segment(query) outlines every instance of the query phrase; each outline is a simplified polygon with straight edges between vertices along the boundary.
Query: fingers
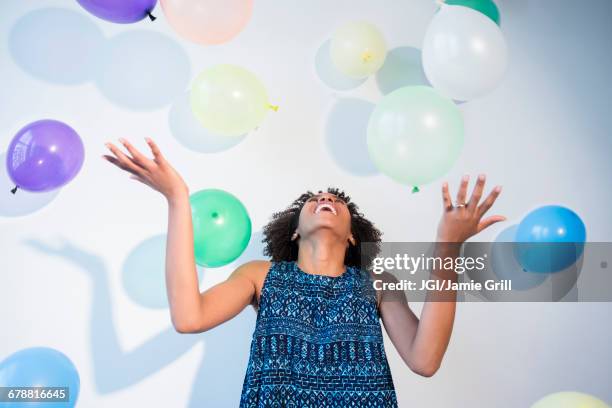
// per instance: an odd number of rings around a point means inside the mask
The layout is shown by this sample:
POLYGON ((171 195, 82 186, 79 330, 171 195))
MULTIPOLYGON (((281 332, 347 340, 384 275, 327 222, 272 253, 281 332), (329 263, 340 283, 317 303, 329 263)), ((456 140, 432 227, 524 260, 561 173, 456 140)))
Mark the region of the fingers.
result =
POLYGON ((493 224, 498 222, 505 221, 506 219, 507 218, 501 215, 495 215, 480 221, 477 228, 477 232, 480 232, 493 224))
POLYGON ((147 137, 145 139, 151 150, 154 157, 154 160, 158 163, 164 162, 166 160, 165 159, 161 153, 161 152, 156 143, 151 139, 147 137))
POLYGON ((129 178, 140 182, 144 184, 148 185, 147 181, 145 180, 141 177, 137 175, 130 175, 129 178))
POLYGON ((477 208, 479 202, 482 196, 486 178, 485 174, 480 174, 477 179, 472 195, 468 203, 467 207, 472 210, 477 208))
POLYGON ((103 158, 112 163, 123 170, 124 170, 132 174, 137 175, 135 171, 128 167, 123 164, 116 158, 112 156, 106 155, 102 155, 103 158))
POLYGON ((491 192, 484 201, 478 208, 478 212, 481 217, 489 210, 496 200, 500 194, 501 192, 501 186, 497 185, 491 192))
POLYGON ((114 154, 116 158, 121 164, 121 168, 125 169, 129 169, 133 172, 137 174, 141 172, 146 169, 135 163, 132 158, 124 154, 121 150, 111 143, 107 142, 105 144, 108 149, 114 154))
POLYGON ((444 182, 442 186, 442 196, 444 209, 447 211, 451 210, 453 206, 452 204, 452 200, 450 196, 448 184, 447 182, 444 182))
POLYGON ((469 175, 464 175, 461 180, 461 182, 459 190, 457 196, 457 203, 462 204, 466 202, 467 189, 469 180, 469 175))
POLYGON ((146 169, 150 169, 151 165, 151 160, 145 156, 133 146, 130 142, 123 138, 119 138, 119 141, 122 143, 132 156, 132 160, 137 164, 146 169))

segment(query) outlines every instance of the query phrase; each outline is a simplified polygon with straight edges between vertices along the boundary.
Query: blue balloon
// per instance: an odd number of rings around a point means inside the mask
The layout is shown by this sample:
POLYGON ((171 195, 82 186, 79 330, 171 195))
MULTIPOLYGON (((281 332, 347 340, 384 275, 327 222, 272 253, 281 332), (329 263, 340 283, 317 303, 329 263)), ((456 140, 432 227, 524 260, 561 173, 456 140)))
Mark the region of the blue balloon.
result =
POLYGON ((148 16, 153 20, 156 18, 150 14, 158 0, 76 0, 80 5, 92 14, 100 18, 111 22, 123 24, 136 22, 143 19, 148 16))
POLYGON ((68 357, 59 351, 46 347, 34 347, 21 350, 11 355, 0 363, 0 387, 68 387, 68 402, 24 402, 0 403, 1 407, 48 407, 74 407, 78 398, 80 386, 80 378, 74 365, 68 357))
POLYGON ((537 286, 546 280, 547 275, 539 273, 534 273, 524 270, 516 258, 514 252, 515 247, 514 242, 518 226, 514 225, 502 230, 492 244, 491 249, 490 265, 493 272, 500 280, 510 279, 512 283, 512 290, 526 290, 537 286))
POLYGON ((549 205, 537 209, 529 213, 521 222, 518 227, 515 238, 515 256, 524 269, 529 272, 548 273, 557 272, 563 270, 576 262, 582 254, 586 237, 586 229, 584 223, 575 212, 565 207, 554 205, 549 205))

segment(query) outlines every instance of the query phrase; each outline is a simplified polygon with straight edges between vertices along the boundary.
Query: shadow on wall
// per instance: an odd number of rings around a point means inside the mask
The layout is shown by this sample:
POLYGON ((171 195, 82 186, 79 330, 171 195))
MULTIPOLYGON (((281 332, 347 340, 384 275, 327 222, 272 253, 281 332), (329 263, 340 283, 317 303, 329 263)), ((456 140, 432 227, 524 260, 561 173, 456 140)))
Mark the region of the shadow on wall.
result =
POLYGON ((418 85, 431 86, 425 75, 422 64, 421 50, 407 46, 405 47, 399 47, 388 51, 384 64, 376 74, 376 80, 381 93, 385 95, 399 88, 406 86, 416 86, 418 85))
POLYGON ((338 90, 349 90, 357 87, 365 82, 367 78, 356 79, 348 77, 337 70, 333 64, 330 54, 330 46, 331 40, 326 40, 317 51, 314 60, 315 69, 318 77, 324 84, 333 89, 338 90))
MULTIPOLYGON (((421 50, 413 47, 406 46, 392 49, 388 51, 383 65, 375 75, 376 80, 379 90, 385 95, 403 86, 423 85, 430 86, 422 67, 421 50)), ((355 79, 347 76, 338 71, 334 66, 330 56, 330 40, 326 40, 317 51, 315 58, 315 67, 317 75, 324 84, 333 89, 342 91, 356 88, 365 82, 368 78, 355 79)))
POLYGON ((10 31, 8 41, 10 54, 17 65, 23 70, 38 79, 56 84, 75 85, 93 81, 96 75, 96 71, 100 65, 101 50, 105 39, 101 30, 89 19, 76 12, 58 8, 47 8, 33 11, 19 18, 10 31))
MULTIPOLYGON (((143 241, 130 251, 122 266, 121 275, 123 287, 128 297, 134 302, 144 307, 152 309, 165 309, 169 307, 165 282, 165 254, 167 234, 161 234, 149 238, 143 241)), ((203 270, 198 267, 198 281, 201 282, 203 278, 203 270)))
POLYGON ((174 101, 170 109, 168 117, 168 122, 170 130, 175 139, 185 147, 195 152, 208 153, 217 153, 227 150, 243 141, 246 135, 234 136, 228 136, 216 135, 210 132, 200 124, 193 114, 190 103, 190 93, 186 92, 174 101))
POLYGON ((325 131, 325 140, 329 152, 337 164, 344 170, 355 176, 367 176, 379 173, 370 158, 367 146, 367 128, 370 115, 376 106, 368 101, 356 98, 340 98, 335 103, 328 115, 325 131))
POLYGON ((107 41, 103 50, 103 63, 96 79, 96 84, 102 93, 112 102, 123 107, 135 110, 152 110, 164 107, 169 104, 186 89, 189 83, 190 73, 190 62, 188 56, 179 44, 171 38, 158 32, 147 30, 135 30, 122 33, 107 41))
MULTIPOLYGON (((121 348, 113 318, 108 276, 109 272, 104 260, 96 254, 87 251, 67 241, 58 249, 35 239, 24 240, 25 244, 47 255, 60 257, 76 265, 91 279, 94 290, 92 295, 90 332, 91 348, 95 384, 98 392, 104 394, 124 389, 138 383, 171 363, 196 344, 202 342, 205 348, 204 356, 193 383, 189 407, 210 406, 221 407, 238 406, 247 363, 256 314, 250 307, 229 321, 205 333, 193 334, 179 334, 171 326, 151 338, 133 350, 127 352, 121 348)), ((252 259, 263 259, 261 239, 261 233, 255 233, 248 248, 232 266, 236 266, 252 259)), ((147 268, 147 261, 142 266, 147 268)))
POLYGON ((5 165, 7 158, 6 151, 0 155, 0 217, 17 217, 31 214, 45 207, 55 199, 62 189, 58 189, 47 192, 30 192, 20 189, 14 194, 10 191, 16 186, 10 178, 5 165))
POLYGON ((170 37, 151 30, 130 30, 106 40, 99 28, 88 18, 77 12, 59 8, 46 8, 30 12, 17 20, 9 34, 9 49, 14 62, 24 71, 38 79, 56 84, 73 85, 94 82, 105 97, 121 107, 138 111, 146 111, 161 108, 169 104, 187 88, 190 76, 190 60, 182 47, 170 37))
MULTIPOLYGON (((122 283, 127 296, 135 303, 146 308, 155 309, 164 309, 169 307, 166 290, 165 279, 165 255, 167 235, 161 234, 146 239, 133 248, 124 261, 121 272, 122 283)), ((251 260, 259 260, 263 259, 261 240, 263 236, 261 232, 254 232, 247 247, 238 259, 225 267, 219 269, 232 271, 240 265, 251 260)), ((205 274, 205 268, 197 266, 198 279, 201 288, 205 274)), ((213 274, 217 273, 217 267, 206 272, 213 274)))

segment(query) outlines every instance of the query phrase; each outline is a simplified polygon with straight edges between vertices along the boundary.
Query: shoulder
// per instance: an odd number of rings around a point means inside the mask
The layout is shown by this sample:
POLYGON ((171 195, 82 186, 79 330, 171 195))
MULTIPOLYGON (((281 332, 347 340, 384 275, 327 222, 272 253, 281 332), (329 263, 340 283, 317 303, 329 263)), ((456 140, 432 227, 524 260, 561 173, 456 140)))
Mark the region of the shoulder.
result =
POLYGON ((257 310, 260 300, 261 292, 263 288, 267 275, 273 264, 272 262, 264 260, 253 260, 245 263, 239 266, 231 275, 230 279, 240 279, 248 281, 255 291, 251 303, 255 308, 257 310))
POLYGON ((236 268, 229 278, 230 279, 248 280, 255 288, 258 293, 262 287, 266 277, 273 264, 272 262, 265 260, 254 260, 245 263, 236 268))
POLYGON ((232 277, 238 277, 247 278, 251 280, 258 280, 261 276, 265 276, 269 270, 272 264, 272 262, 265 260, 254 260, 245 263, 241 265, 232 273, 232 277))
MULTIPOLYGON (((376 286, 386 288, 388 283, 399 283, 398 279, 392 274, 386 271, 378 274, 371 271, 369 271, 369 275, 373 282, 378 281, 383 285, 378 285, 376 286)), ((393 300, 395 294, 388 290, 384 289, 376 289, 377 306, 380 310, 381 302, 386 301, 393 300)))

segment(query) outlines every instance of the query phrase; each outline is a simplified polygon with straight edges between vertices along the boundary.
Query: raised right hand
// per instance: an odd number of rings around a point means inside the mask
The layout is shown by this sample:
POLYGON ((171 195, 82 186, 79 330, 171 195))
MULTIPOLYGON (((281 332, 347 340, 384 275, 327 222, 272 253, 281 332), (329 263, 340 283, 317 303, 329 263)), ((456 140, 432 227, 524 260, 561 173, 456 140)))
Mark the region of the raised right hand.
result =
POLYGON ((105 143, 106 147, 113 153, 113 156, 107 155, 101 156, 121 169, 131 173, 130 178, 137 180, 160 192, 169 200, 184 194, 188 194, 188 187, 182 178, 163 156, 158 147, 151 138, 145 138, 155 158, 149 159, 134 147, 126 140, 122 138, 119 139, 131 155, 125 154, 117 147, 109 142, 105 143))

